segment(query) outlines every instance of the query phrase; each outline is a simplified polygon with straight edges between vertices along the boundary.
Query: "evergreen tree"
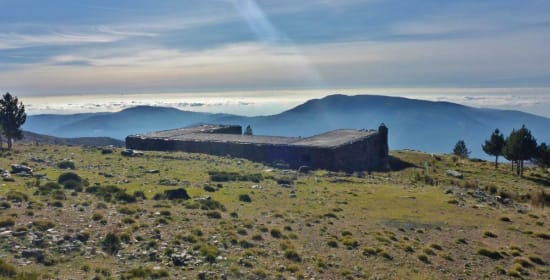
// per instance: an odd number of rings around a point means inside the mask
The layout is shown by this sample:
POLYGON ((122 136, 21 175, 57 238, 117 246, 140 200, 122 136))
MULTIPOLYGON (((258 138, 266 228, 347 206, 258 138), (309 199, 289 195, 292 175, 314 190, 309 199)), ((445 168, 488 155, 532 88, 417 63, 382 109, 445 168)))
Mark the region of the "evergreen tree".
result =
POLYGON ((463 158, 468 158, 470 153, 470 152, 466 146, 465 142, 463 140, 459 140, 455 145, 455 146, 453 150, 453 154, 459 156, 463 158))
POLYGON ((543 168, 546 168, 550 166, 550 147, 546 145, 546 143, 542 142, 537 148, 536 155, 535 153, 534 160, 535 164, 543 168))
POLYGON ((529 130, 523 125, 521 129, 517 130, 513 130, 511 134, 507 137, 505 145, 503 149, 503 153, 508 160, 515 161, 516 165, 516 172, 518 176, 523 176, 523 164, 525 160, 529 160, 533 158, 536 154, 537 148, 537 144, 536 140, 532 135, 530 130, 529 130))
POLYGON ((486 140, 484 145, 482 145, 482 148, 485 153, 489 155, 495 156, 495 168, 498 168, 498 157, 502 155, 503 155, 503 148, 505 144, 505 140, 503 135, 500 133, 499 129, 495 129, 495 130, 492 134, 489 140, 486 140))
POLYGON ((26 115, 24 105, 19 101, 17 97, 13 97, 10 93, 6 93, 0 100, 0 119, 3 135, 6 137, 8 145, 8 149, 11 149, 14 140, 22 139, 23 136, 20 127, 25 123, 26 119, 26 115))
POLYGON ((252 136, 253 134, 253 133, 252 129, 250 125, 249 125, 245 128, 244 135, 252 136))

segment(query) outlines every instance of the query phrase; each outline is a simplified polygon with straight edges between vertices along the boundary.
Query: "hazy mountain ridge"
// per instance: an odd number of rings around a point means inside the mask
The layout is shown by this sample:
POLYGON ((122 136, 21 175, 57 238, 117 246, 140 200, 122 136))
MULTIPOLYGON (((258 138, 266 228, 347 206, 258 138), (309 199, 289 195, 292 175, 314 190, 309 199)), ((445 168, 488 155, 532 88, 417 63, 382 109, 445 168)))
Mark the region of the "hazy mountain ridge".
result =
POLYGON ((25 129, 46 134, 66 137, 105 136, 121 139, 130 134, 181 127, 202 123, 215 123, 251 125, 255 134, 293 136, 308 136, 339 128, 376 128, 383 122, 390 128, 390 149, 415 149, 437 153, 449 153, 458 139, 463 139, 476 157, 484 156, 480 146, 494 129, 498 128, 506 134, 524 124, 529 128, 540 142, 550 142, 550 119, 518 111, 474 108, 447 102, 437 102, 396 97, 369 95, 348 96, 344 95, 332 95, 321 99, 313 99, 282 113, 269 116, 245 117, 232 115, 191 112, 171 108, 140 106, 113 113, 83 114, 64 116, 58 123, 53 115, 42 115, 30 116, 25 129))
POLYGON ((89 137, 67 138, 62 138, 25 131, 23 133, 24 138, 22 140, 23 142, 34 143, 48 144, 63 145, 78 145, 101 146, 111 146, 122 147, 125 145, 124 141, 108 137, 89 137))

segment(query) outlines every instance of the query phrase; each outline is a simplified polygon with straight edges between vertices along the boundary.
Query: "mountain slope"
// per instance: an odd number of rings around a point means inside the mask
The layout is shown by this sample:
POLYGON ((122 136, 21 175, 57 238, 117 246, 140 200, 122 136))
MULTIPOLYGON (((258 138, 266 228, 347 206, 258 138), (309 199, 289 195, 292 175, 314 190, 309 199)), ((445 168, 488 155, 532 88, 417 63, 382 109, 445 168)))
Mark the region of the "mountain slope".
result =
POLYGON ((251 125, 255 134, 293 136, 309 136, 330 130, 342 128, 360 129, 365 128, 376 128, 383 122, 390 128, 390 149, 414 149, 437 153, 449 153, 458 140, 464 140, 474 157, 486 157, 481 149, 482 142, 497 128, 507 134, 514 128, 518 128, 525 124, 540 142, 550 142, 550 119, 517 111, 474 108, 447 102, 436 102, 395 97, 368 95, 347 96, 343 95, 332 95, 321 99, 310 100, 294 108, 276 115, 255 117, 246 117, 222 114, 214 114, 183 111, 171 108, 140 106, 113 113, 81 114, 64 116, 46 115, 30 116, 24 128, 28 130, 62 137, 105 136, 121 139, 130 134, 189 126, 201 123, 214 123, 251 125))
POLYGON ((251 118, 235 117, 224 118, 221 122, 233 124, 250 124, 256 134, 299 136, 309 136, 329 130, 340 128, 377 128, 380 123, 384 123, 390 128, 390 148, 395 149, 416 149, 430 152, 445 153, 451 151, 456 141, 463 139, 475 156, 483 156, 481 145, 495 128, 499 128, 507 134, 514 128, 518 128, 524 124, 533 131, 534 135, 541 141, 550 141, 550 131, 546 128, 550 126, 550 119, 517 111, 511 111, 474 108, 446 102, 436 102, 384 96, 360 95, 356 96, 332 95, 324 98, 311 100, 290 110, 277 115, 251 118))
POLYGON ((27 130, 50 135, 55 135, 59 137, 93 137, 106 136, 119 139, 123 139, 130 134, 188 126, 198 123, 211 122, 218 118, 230 116, 228 115, 203 113, 183 111, 173 108, 146 106, 139 106, 112 113, 82 114, 60 116, 50 115, 40 115, 30 116, 24 127, 27 130))
POLYGON ((64 145, 78 145, 101 146, 108 146, 110 145, 118 147, 124 147, 125 145, 124 141, 107 137, 89 137, 67 138, 60 138, 52 136, 34 133, 32 132, 24 131, 23 133, 24 139, 23 137, 22 142, 35 143, 47 144, 64 145))

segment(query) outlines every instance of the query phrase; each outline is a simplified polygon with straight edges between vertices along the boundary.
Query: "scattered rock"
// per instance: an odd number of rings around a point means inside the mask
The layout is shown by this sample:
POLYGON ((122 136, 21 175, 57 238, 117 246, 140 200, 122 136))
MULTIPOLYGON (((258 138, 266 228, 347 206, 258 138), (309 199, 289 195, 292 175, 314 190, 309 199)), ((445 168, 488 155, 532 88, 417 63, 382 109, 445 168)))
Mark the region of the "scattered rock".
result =
POLYGON ((27 174, 32 176, 32 174, 33 170, 29 167, 24 165, 17 164, 13 164, 11 165, 12 173, 22 176, 20 175, 23 174, 27 174))
POLYGON ((146 170, 145 173, 156 174, 160 173, 160 171, 155 169, 150 169, 152 170, 146 170))
POLYGON ((304 166, 300 166, 298 169, 298 172, 304 174, 310 173, 311 172, 311 168, 309 166, 303 165, 304 166))
POLYGON ((121 155, 130 157, 143 156, 144 154, 143 152, 136 150, 130 149, 126 149, 121 152, 121 155))
POLYGON ((111 154, 113 153, 113 149, 111 148, 102 148, 101 153, 104 154, 111 154))
POLYGON ((461 179, 463 178, 463 174, 455 170, 447 170, 446 173, 447 175, 452 177, 461 179))

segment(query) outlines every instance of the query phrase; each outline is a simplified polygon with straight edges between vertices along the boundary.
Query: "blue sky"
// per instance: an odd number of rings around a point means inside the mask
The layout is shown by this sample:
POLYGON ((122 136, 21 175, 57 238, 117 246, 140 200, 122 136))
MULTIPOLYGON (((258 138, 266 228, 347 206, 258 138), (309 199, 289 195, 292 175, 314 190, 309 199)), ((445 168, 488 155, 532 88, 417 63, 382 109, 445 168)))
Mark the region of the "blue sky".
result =
POLYGON ((26 96, 85 94, 151 93, 166 92, 283 89, 413 87, 550 87, 550 0, 443 1, 439 0, 272 0, 182 0, 147 1, 143 0, 97 1, 50 0, 0 0, 0 91, 26 96))

